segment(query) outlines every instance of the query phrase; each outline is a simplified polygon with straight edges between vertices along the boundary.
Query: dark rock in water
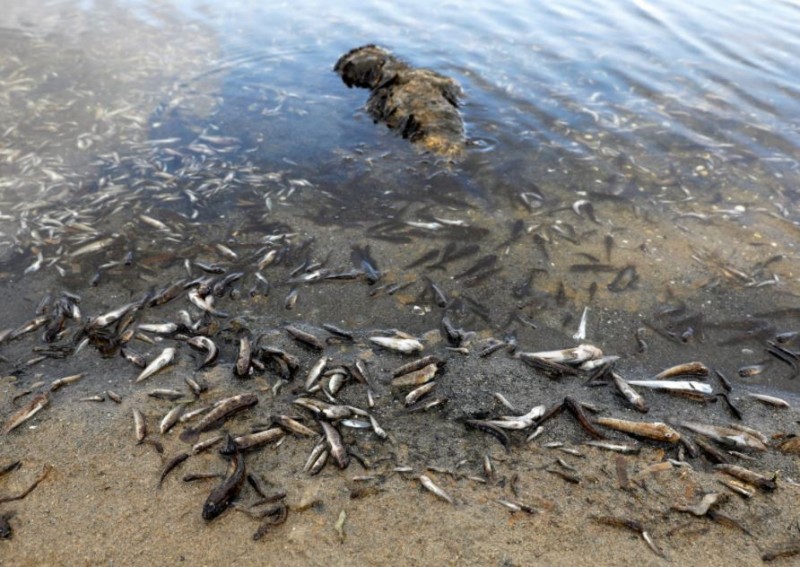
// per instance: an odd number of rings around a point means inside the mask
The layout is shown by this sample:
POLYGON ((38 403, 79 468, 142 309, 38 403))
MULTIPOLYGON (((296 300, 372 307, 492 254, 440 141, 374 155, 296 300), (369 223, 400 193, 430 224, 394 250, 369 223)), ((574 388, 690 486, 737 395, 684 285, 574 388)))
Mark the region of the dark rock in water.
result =
POLYGON ((426 149, 438 154, 453 156, 460 153, 464 146, 464 125, 458 109, 458 100, 462 93, 461 89, 455 81, 428 69, 417 69, 400 60, 387 51, 374 45, 367 45, 349 51, 338 60, 334 68, 348 87, 368 88, 372 91, 367 103, 367 110, 376 122, 385 122, 388 127, 400 131, 403 137, 421 145, 426 149))

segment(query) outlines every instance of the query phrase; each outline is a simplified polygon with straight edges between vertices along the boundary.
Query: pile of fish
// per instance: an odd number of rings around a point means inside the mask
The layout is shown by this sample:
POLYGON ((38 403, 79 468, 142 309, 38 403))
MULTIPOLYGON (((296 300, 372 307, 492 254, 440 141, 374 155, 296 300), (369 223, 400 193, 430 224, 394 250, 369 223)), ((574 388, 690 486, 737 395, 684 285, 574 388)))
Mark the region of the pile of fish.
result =
MULTIPOLYGON (((720 474, 721 485, 747 499, 762 491, 781 490, 778 477, 752 469, 757 454, 772 450, 800 454, 799 438, 789 435, 776 441, 742 423, 742 411, 729 394, 733 387, 723 374, 695 360, 667 368, 646 379, 626 379, 617 365, 620 359, 587 342, 559 350, 523 351, 515 338, 479 338, 477 333, 459 328, 450 320, 450 301, 439 287, 429 281, 431 301, 442 309, 440 329, 419 336, 398 330, 348 330, 325 322, 282 325, 256 334, 246 327, 234 327, 226 309, 242 297, 242 283, 252 280, 249 301, 256 301, 271 289, 263 272, 286 254, 291 235, 279 235, 252 254, 252 271, 233 271, 198 261, 186 265, 188 272, 199 267, 205 274, 174 281, 109 311, 85 317, 79 295, 64 291, 44 298, 30 320, 0 332, 0 345, 30 339, 36 356, 15 365, 18 375, 43 362, 65 358, 93 348, 102 356, 122 356, 134 369, 131 392, 179 369, 187 389, 153 388, 148 395, 175 403, 159 420, 156 434, 148 409, 131 407, 135 441, 163 453, 169 431, 180 424, 179 449, 165 460, 157 482, 160 487, 172 471, 197 455, 217 448, 228 469, 198 511, 210 522, 235 505, 261 522, 253 537, 258 540, 289 516, 284 492, 267 490, 258 476, 247 469, 248 455, 266 446, 310 440, 311 446, 303 471, 314 476, 330 464, 345 470, 355 457, 366 470, 371 467, 348 431, 368 432, 379 445, 403 434, 381 426, 382 416, 424 414, 421 418, 435 422, 448 416, 435 410, 446 407, 448 396, 437 393, 438 383, 458 379, 448 374, 448 363, 458 356, 489 361, 503 353, 524 368, 531 381, 575 381, 574 392, 557 401, 542 399, 529 409, 516 409, 500 391, 494 396, 506 409, 501 415, 488 411, 461 419, 467 436, 471 430, 491 436, 508 452, 537 440, 553 419, 567 409, 587 435, 586 447, 632 455, 648 444, 665 449, 665 466, 700 466, 708 460, 720 474), (722 399, 733 421, 726 425, 675 418, 663 421, 630 418, 630 410, 645 415, 659 395, 681 397, 704 405, 722 399), (618 392, 622 401, 614 408, 602 408, 582 399, 585 386, 606 387, 618 392), (176 321, 146 322, 176 302, 184 302, 176 321), (260 498, 244 508, 237 502, 246 480, 260 498), (389 360, 407 358, 387 376, 379 370, 389 360), (135 343, 157 347, 151 358, 138 354, 135 343), (218 398, 212 392, 232 387, 240 392, 218 398), (190 362, 193 350, 199 353, 196 363, 190 362), (394 408, 394 399, 402 400, 402 409, 394 408)), ((327 280, 357 280, 372 288, 382 275, 366 249, 353 249, 353 270, 333 270, 308 260, 289 272, 284 283, 291 289, 283 306, 290 311, 301 287, 327 280)), ((20 426, 42 413, 52 401, 59 403, 59 391, 84 379, 84 372, 34 384, 15 398, 28 400, 4 419, 2 435, 20 435, 20 426)), ((440 499, 452 503, 457 501, 426 473, 397 462, 390 471, 411 476, 440 499)), ((715 498, 681 510, 713 519, 724 499, 715 498)), ((582 481, 576 470, 562 462, 546 470, 574 484, 582 481)), ((130 404, 117 391, 107 390, 83 400, 130 404)), ((497 502, 512 511, 538 512, 537 507, 523 501, 502 499, 497 502)), ((748 397, 778 409, 790 407, 780 398, 747 392, 748 397)), ((483 483, 494 473, 490 459, 485 457, 483 483)), ((217 472, 183 477, 187 481, 220 476, 217 472)), ((604 517, 601 521, 617 526, 619 519, 604 517)), ((660 549, 640 530, 655 553, 660 549)))

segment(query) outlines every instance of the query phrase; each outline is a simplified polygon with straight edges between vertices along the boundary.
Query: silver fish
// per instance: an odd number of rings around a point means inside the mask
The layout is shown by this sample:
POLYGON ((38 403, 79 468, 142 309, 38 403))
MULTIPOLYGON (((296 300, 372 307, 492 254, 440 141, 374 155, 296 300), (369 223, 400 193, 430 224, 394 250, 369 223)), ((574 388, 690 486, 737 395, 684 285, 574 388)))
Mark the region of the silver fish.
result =
POLYGON ((643 413, 647 413, 649 411, 649 407, 645 399, 628 384, 621 375, 614 371, 611 371, 612 378, 617 389, 628 401, 634 408, 643 413))
POLYGON ((547 351, 531 353, 519 353, 519 356, 524 355, 546 360, 552 362, 574 365, 578 365, 590 360, 598 359, 603 356, 602 350, 590 344, 582 344, 576 347, 553 351, 547 351))
POLYGON ((455 504, 451 496, 441 488, 434 483, 428 476, 422 474, 418 477, 421 484, 429 491, 439 498, 451 504, 455 504))
POLYGON ((343 469, 347 467, 349 463, 349 456, 340 434, 336 428, 331 424, 321 419, 319 423, 323 429, 330 452, 335 458, 340 469, 343 469))
POLYGON ((137 444, 142 443, 146 437, 147 433, 146 422, 144 415, 138 409, 134 408, 132 411, 133 413, 135 429, 135 435, 137 440, 137 444))
POLYGON ((159 429, 161 434, 164 435, 177 423, 185 408, 185 404, 178 404, 163 417, 159 424, 159 429))
POLYGON ((370 337, 369 340, 375 344, 387 349, 407 354, 423 350, 423 346, 421 342, 416 339, 409 338, 383 337, 378 336, 374 337, 370 337))
POLYGON ((158 372, 167 366, 173 364, 175 360, 176 350, 174 347, 168 347, 141 372, 134 382, 135 383, 141 382, 158 372))
POLYGON ((711 394, 713 390, 712 386, 705 383, 694 381, 678 381, 656 380, 630 380, 628 384, 652 389, 670 391, 683 391, 698 392, 706 394, 711 394))

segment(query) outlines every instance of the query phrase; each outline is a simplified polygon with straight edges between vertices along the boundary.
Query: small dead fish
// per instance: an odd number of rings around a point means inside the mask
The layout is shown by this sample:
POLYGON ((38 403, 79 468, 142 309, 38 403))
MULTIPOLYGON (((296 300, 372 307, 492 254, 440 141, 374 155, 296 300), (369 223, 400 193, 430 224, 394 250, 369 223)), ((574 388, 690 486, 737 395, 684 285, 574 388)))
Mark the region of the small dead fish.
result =
POLYGON ((180 439, 185 442, 193 441, 198 434, 211 428, 218 422, 223 420, 240 411, 250 407, 258 403, 258 398, 256 394, 252 393, 245 393, 219 400, 212 410, 205 414, 197 424, 193 427, 185 429, 180 435, 180 439))
POLYGON ((284 430, 279 427, 273 427, 259 432, 241 436, 235 438, 234 441, 237 447, 241 452, 252 448, 261 446, 269 443, 278 441, 285 436, 284 430))
POLYGON ((584 308, 578 328, 576 332, 572 338, 575 340, 584 340, 586 337, 586 331, 588 315, 588 307, 584 307, 584 308))
POLYGON ((298 421, 288 416, 283 415, 273 416, 273 421, 286 430, 298 435, 306 437, 312 437, 318 435, 318 433, 304 425, 298 421))
POLYGON ((694 392, 698 392, 704 394, 711 394, 713 390, 712 386, 705 383, 694 381, 680 381, 658 380, 631 380, 627 382, 632 386, 638 386, 656 390, 670 391, 681 392, 679 391, 694 392))
POLYGON ((286 297, 284 301, 284 305, 285 309, 290 310, 294 309, 298 299, 299 292, 297 288, 292 288, 286 297))
POLYGON ((323 350, 325 347, 325 342, 314 335, 296 327, 292 326, 287 326, 285 329, 294 339, 309 347, 319 350, 323 350))
POLYGON ((323 356, 310 368, 304 386, 307 392, 315 385, 321 376, 330 358, 323 356))
POLYGON ((128 348, 120 348, 120 355, 125 359, 137 366, 141 368, 145 368, 147 366, 147 362, 144 356, 141 355, 128 348))
POLYGON ((183 397, 184 395, 181 391, 173 389, 161 388, 163 389, 155 389, 149 392, 148 391, 148 396, 158 399, 164 400, 168 400, 172 401, 177 400, 183 397))
POLYGON ((239 345, 238 352, 234 369, 236 376, 241 377, 246 377, 252 373, 252 368, 251 364, 252 358, 252 353, 251 342, 249 337, 244 336, 239 338, 239 345))
POLYGON ((591 440, 585 442, 583 444, 606 450, 626 454, 638 454, 641 448, 636 445, 621 444, 604 441, 591 440))
POLYGON ((744 378, 748 378, 756 376, 762 373, 766 368, 766 364, 756 364, 752 365, 744 366, 738 369, 737 373, 740 377, 744 378))
POLYGON ((666 424, 661 422, 638 422, 606 417, 597 417, 595 422, 606 427, 619 431, 650 439, 672 443, 677 443, 680 439, 680 434, 666 424))
POLYGON ((162 485, 164 480, 169 473, 179 465, 190 457, 189 453, 183 452, 177 455, 168 461, 165 466, 160 476, 158 484, 159 489, 162 485))
POLYGON ((214 363, 218 359, 219 349, 213 341, 207 337, 199 335, 190 338, 186 342, 190 346, 198 350, 205 351, 207 354, 204 360, 198 368, 198 370, 202 369, 214 363))
POLYGON ((49 398, 47 393, 39 393, 31 399, 29 403, 10 416, 4 425, 1 434, 7 434, 14 429, 32 417, 49 404, 49 398))
POLYGON ((436 381, 432 381, 416 388, 406 395, 404 401, 404 405, 408 406, 412 405, 418 401, 429 393, 434 389, 436 385, 436 381))
POLYGON ((762 474, 737 465, 723 463, 714 465, 714 469, 720 471, 733 477, 758 487, 765 491, 771 491, 776 489, 777 485, 775 481, 775 476, 771 477, 762 474))
POLYGON ((434 483, 427 475, 421 474, 418 478, 423 487, 439 498, 451 504, 455 504, 451 496, 441 488, 434 483))
POLYGON ((682 427, 699 434, 704 435, 724 445, 745 449, 754 449, 760 451, 766 451, 767 447, 762 443, 760 439, 744 431, 737 429, 690 421, 679 421, 678 424, 682 427))
POLYGON ((167 413, 162 419, 159 424, 159 430, 162 435, 166 434, 178 421, 185 408, 185 404, 178 404, 167 413))
POLYGON ((616 372, 612 370, 611 373, 612 378, 617 389, 628 401, 634 408, 643 413, 647 413, 649 411, 649 407, 645 399, 626 382, 623 377, 616 372))
POLYGON ((164 368, 174 363, 175 360, 176 348, 172 347, 168 347, 142 371, 134 381, 135 384, 143 381, 150 377, 164 368))
POLYGON ((375 336, 368 339, 375 344, 387 349, 406 354, 417 352, 423 350, 423 346, 421 342, 416 339, 407 338, 383 337, 375 336))
POLYGON ((790 408, 791 406, 787 401, 781 398, 776 397, 762 394, 752 393, 748 392, 748 396, 760 402, 774 407, 781 408, 790 408))
POLYGON ((655 380, 660 380, 677 377, 678 376, 709 376, 709 368, 701 362, 697 361, 694 361, 670 367, 655 375, 652 379, 655 380))
POLYGON ((132 411, 134 419, 135 430, 135 434, 137 441, 137 445, 143 442, 147 435, 146 421, 144 415, 137 409, 135 407, 132 411))
POLYGON ((349 463, 349 459, 348 452, 337 429, 331 424, 323 420, 319 420, 318 422, 323 429, 330 452, 335 458, 340 469, 346 469, 349 463))
POLYGON ((66 385, 72 384, 78 381, 84 377, 86 373, 81 373, 73 375, 67 376, 53 381, 50 386, 49 391, 53 392, 57 390, 66 385))
POLYGON ((433 380, 438 370, 437 364, 431 363, 424 367, 396 377, 392 380, 391 385, 398 388, 423 385, 433 380))
POLYGON ((553 351, 546 351, 531 353, 518 353, 519 357, 528 356, 533 357, 551 362, 573 365, 578 365, 587 361, 603 357, 602 350, 590 344, 582 344, 576 347, 553 351))
POLYGON ((230 464, 228 470, 228 476, 216 487, 212 490, 203 506, 202 513, 203 520, 210 521, 216 518, 229 507, 232 501, 238 494, 243 484, 246 477, 246 471, 244 457, 235 447, 235 442, 228 436, 227 443, 232 452, 230 464))

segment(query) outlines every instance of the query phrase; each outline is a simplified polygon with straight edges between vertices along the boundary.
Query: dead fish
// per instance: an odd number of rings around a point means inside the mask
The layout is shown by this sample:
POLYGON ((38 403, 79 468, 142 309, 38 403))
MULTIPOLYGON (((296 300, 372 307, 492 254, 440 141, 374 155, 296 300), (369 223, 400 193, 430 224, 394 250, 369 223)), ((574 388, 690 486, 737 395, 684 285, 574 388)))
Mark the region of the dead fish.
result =
POLYGON ((220 435, 216 435, 209 438, 199 442, 195 443, 192 448, 192 454, 197 454, 202 452, 212 447, 224 439, 224 436, 220 435))
POLYGON ((116 322, 133 311, 138 310, 141 306, 141 302, 132 302, 121 307, 91 319, 87 325, 87 330, 92 330, 103 329, 116 322))
POLYGON ((404 405, 408 406, 412 405, 418 401, 432 391, 436 387, 436 382, 432 381, 418 387, 413 390, 408 394, 406 396, 404 400, 404 405))
POLYGON ((211 428, 218 422, 228 418, 233 414, 257 404, 259 399, 255 393, 245 393, 219 400, 212 410, 205 414, 201 420, 193 427, 185 429, 180 435, 180 439, 185 442, 189 442, 195 439, 198 434, 211 428))
POLYGON ((249 338, 245 336, 239 338, 239 345, 238 352, 234 369, 236 376, 241 377, 246 377, 252 373, 252 365, 251 367, 252 353, 251 342, 249 338))
POLYGON ((439 498, 451 504, 455 504, 451 496, 441 488, 434 483, 427 475, 421 474, 418 478, 423 487, 439 498))
POLYGON ((397 368, 392 372, 394 378, 420 369, 432 364, 439 366, 443 365, 444 363, 441 359, 434 355, 429 355, 405 364, 397 368))
POLYGON ((670 367, 655 375, 652 379, 655 380, 659 380, 671 378, 678 376, 709 376, 709 368, 701 362, 697 361, 694 361, 670 367))
POLYGON ((246 477, 246 471, 244 457, 238 449, 232 438, 229 435, 226 442, 226 451, 231 453, 231 458, 228 470, 228 476, 216 487, 212 490, 203 506, 202 513, 203 520, 210 521, 216 518, 229 507, 232 501, 238 494, 243 484, 246 477))
POLYGON ((658 380, 629 380, 628 384, 657 390, 670 391, 677 391, 698 392, 704 394, 711 394, 713 390, 712 386, 705 383, 694 381, 680 381, 658 380))
POLYGON ((190 346, 196 349, 207 352, 207 355, 197 370, 200 370, 216 362, 219 354, 219 349, 213 341, 207 337, 199 335, 190 338, 186 342, 190 346))
POLYGON ((547 409, 545 405, 539 405, 532 408, 527 414, 519 416, 500 416, 499 418, 491 420, 486 420, 485 423, 492 425, 501 429, 519 430, 526 429, 534 425, 545 414, 547 409))
POLYGON ((324 350, 326 343, 314 335, 296 327, 292 326, 287 326, 285 329, 294 339, 309 347, 319 350, 324 350))
POLYGON ((586 331, 588 315, 588 307, 584 307, 578 328, 576 332, 572 338, 575 340, 584 340, 586 337, 586 331))
POLYGON ((137 441, 137 445, 143 442, 147 435, 146 422, 144 416, 138 409, 134 408, 132 411, 134 419, 135 430, 135 434, 137 441))
POLYGON ((190 457, 189 453, 183 452, 177 455, 168 461, 165 466, 160 476, 158 484, 159 489, 162 485, 164 480, 169 473, 180 464, 190 457))
POLYGON ((600 358, 603 356, 602 350, 592 345, 586 344, 582 344, 576 347, 552 351, 546 351, 531 353, 519 353, 520 357, 528 356, 533 357, 551 362, 573 365, 578 365, 587 361, 600 358))
POLYGON ((612 370, 611 373, 612 378, 617 389, 628 401, 634 408, 643 413, 647 413, 649 411, 649 407, 645 399, 637 392, 618 373, 612 370))
POLYGON ((772 478, 767 476, 737 465, 722 463, 714 466, 715 470, 717 470, 758 487, 766 491, 771 491, 777 488, 774 475, 772 478))
POLYGON ((72 384, 78 381, 84 377, 86 373, 81 373, 73 375, 67 376, 53 381, 50 386, 49 391, 53 392, 57 390, 66 385, 72 384))
POLYGON ((421 351, 423 347, 422 343, 416 339, 409 338, 383 337, 378 336, 374 337, 370 337, 369 340, 375 344, 387 349, 406 354, 421 351))
POLYGON ((754 449, 760 451, 766 451, 767 447, 758 438, 743 431, 737 429, 690 421, 678 421, 677 423, 682 427, 699 434, 704 435, 722 444, 739 448, 754 449))
POLYGON ((584 444, 598 448, 625 454, 638 454, 641 449, 639 446, 635 445, 622 444, 603 441, 592 440, 584 442, 584 444))
POLYGON ((49 404, 49 398, 47 393, 39 393, 31 399, 29 403, 10 416, 4 425, 2 430, 2 434, 7 434, 14 429, 32 417, 49 404))
POLYGON ((335 458, 340 469, 348 468, 349 460, 348 452, 343 442, 340 434, 336 428, 331 424, 323 420, 319 420, 318 422, 323 429, 330 452, 335 458))
POLYGON ((212 315, 220 317, 228 317, 227 313, 217 310, 213 304, 213 296, 211 295, 204 297, 195 289, 193 289, 188 292, 187 296, 191 302, 194 305, 203 311, 212 315))
POLYGON ((167 413, 162 419, 159 424, 159 430, 162 435, 166 434, 178 421, 185 408, 185 404, 178 404, 167 413))
POLYGON ((315 385, 321 376, 329 360, 327 356, 322 356, 310 369, 305 382, 304 386, 307 392, 315 385))
POLYGON ((158 399, 164 400, 168 400, 172 401, 177 400, 183 397, 184 395, 181 391, 173 389, 161 388, 163 389, 155 389, 149 392, 148 391, 148 396, 158 399))
POLYGON ((748 378, 756 376, 762 373, 766 368, 766 364, 756 364, 754 365, 750 365, 739 368, 737 372, 740 377, 744 378, 748 378))
POLYGON ((239 450, 244 451, 256 447, 280 440, 285 434, 283 430, 279 427, 273 427, 259 432, 237 437, 234 440, 239 450))
POLYGON ((141 368, 145 368, 147 366, 147 362, 144 356, 141 355, 128 348, 120 348, 120 355, 125 359, 137 366, 141 368))
POLYGON ((306 437, 312 437, 319 434, 313 430, 304 425, 298 421, 286 415, 273 416, 272 420, 286 430, 298 435, 306 437))
POLYGON ((619 431, 659 441, 673 443, 677 443, 680 439, 680 434, 666 424, 661 422, 638 422, 606 417, 597 417, 595 422, 606 427, 619 431))
POLYGON ((781 408, 789 408, 792 406, 786 400, 773 396, 748 392, 747 395, 752 398, 760 402, 774 407, 781 408))
POLYGON ((172 347, 168 347, 142 371, 134 381, 135 384, 143 381, 150 377, 164 368, 174 363, 175 360, 176 348, 172 347))
POLYGON ((400 388, 414 386, 420 386, 426 384, 434 379, 439 367, 434 362, 424 367, 396 377, 391 382, 392 387, 400 388))
POLYGON ((156 334, 167 335, 173 334, 179 330, 179 325, 175 323, 164 323, 160 324, 138 324, 138 330, 144 332, 152 333, 156 334))
POLYGON ((294 309, 298 300, 299 291, 296 287, 291 289, 287 295, 284 300, 284 305, 285 309, 290 310, 294 309))
POLYGON ((85 245, 71 252, 69 256, 73 258, 101 251, 111 245, 116 239, 116 234, 115 236, 98 240, 85 245))

